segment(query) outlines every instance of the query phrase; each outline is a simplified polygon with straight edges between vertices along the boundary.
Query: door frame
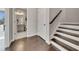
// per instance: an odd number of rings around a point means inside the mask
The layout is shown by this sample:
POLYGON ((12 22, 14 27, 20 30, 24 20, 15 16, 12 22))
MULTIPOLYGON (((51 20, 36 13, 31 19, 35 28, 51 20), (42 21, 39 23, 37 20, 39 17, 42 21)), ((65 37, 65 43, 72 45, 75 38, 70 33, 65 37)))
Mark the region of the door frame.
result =
POLYGON ((50 44, 49 43, 49 8, 45 8, 41 9, 43 8, 38 8, 38 21, 40 21, 39 17, 40 19, 41 17, 41 22, 43 19, 42 26, 43 27, 41 27, 39 22, 38 26, 38 33, 36 33, 46 41, 46 43, 50 44), (40 26, 42 30, 39 30, 41 29, 39 28, 40 26), (42 17, 40 16, 43 15, 42 17), (40 15, 40 13, 41 13, 41 14, 40 15), (42 15, 42 13, 43 13, 43 14, 42 15))
MULTIPOLYGON (((16 28, 16 23, 15 16, 16 18, 15 13, 15 8, 13 8, 13 41, 27 36, 27 29, 25 32, 17 33, 16 32, 17 28, 16 30, 17 26, 16 28)), ((26 18, 27 13, 27 9, 25 8, 18 8, 24 10, 25 14, 24 18, 25 17, 26 18)), ((26 22, 26 24, 27 24, 27 23, 26 22)))
POLYGON ((9 8, 5 8, 5 15, 6 13, 5 20, 5 40, 4 45, 5 43, 5 48, 9 47, 10 44, 9 39, 9 27, 10 29, 9 24, 10 26, 9 21, 9 8))

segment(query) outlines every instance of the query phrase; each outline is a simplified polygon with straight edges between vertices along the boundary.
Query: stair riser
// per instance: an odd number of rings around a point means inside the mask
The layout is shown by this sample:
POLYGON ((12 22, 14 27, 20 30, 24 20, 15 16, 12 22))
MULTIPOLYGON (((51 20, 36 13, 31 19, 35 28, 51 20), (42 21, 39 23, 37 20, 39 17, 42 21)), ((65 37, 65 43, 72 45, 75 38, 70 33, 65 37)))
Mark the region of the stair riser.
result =
POLYGON ((51 44, 52 46, 56 51, 60 51, 58 48, 51 44))
POLYGON ((68 50, 61 46, 56 43, 57 42, 51 41, 51 45, 58 51, 68 51, 68 50))
MULTIPOLYGON (((55 34, 54 35, 53 40, 52 38, 53 43, 51 43, 55 45, 54 47, 56 48, 58 45, 58 48, 60 48, 60 47, 66 49, 70 51, 78 51, 79 49, 79 24, 77 23, 70 23, 72 24, 68 23, 70 24, 64 23, 63 23, 59 25, 58 29, 57 29, 55 34), (57 46, 54 44, 54 41, 57 45, 57 46), (56 47, 55 47, 55 46, 56 46, 56 47)), ((63 49, 61 49, 61 50, 62 50, 63 49)))
POLYGON ((74 36, 79 37, 79 36, 76 32, 76 34, 68 32, 63 31, 61 30, 57 30, 57 32, 59 32, 67 34, 74 36))
POLYGON ((60 24, 63 25, 68 25, 71 26, 69 25, 74 26, 79 26, 79 24, 60 24))
POLYGON ((60 35, 56 34, 54 35, 58 37, 59 37, 70 42, 74 44, 79 45, 79 42, 73 40, 60 35))
POLYGON ((79 29, 71 28, 62 27, 58 27, 58 28, 67 29, 72 30, 79 31, 79 29))
POLYGON ((77 50, 65 44, 64 43, 57 40, 54 41, 57 42, 57 43, 70 51, 77 51, 77 50))

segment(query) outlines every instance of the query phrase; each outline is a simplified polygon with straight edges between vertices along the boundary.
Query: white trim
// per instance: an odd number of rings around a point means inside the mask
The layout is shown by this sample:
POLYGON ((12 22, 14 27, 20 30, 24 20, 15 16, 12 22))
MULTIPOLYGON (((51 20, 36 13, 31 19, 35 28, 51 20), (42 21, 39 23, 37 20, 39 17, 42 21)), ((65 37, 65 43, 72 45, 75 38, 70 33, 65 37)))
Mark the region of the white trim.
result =
POLYGON ((59 27, 67 28, 72 29, 79 30, 79 26, 75 26, 69 25, 60 25, 59 27))
POLYGON ((38 37, 39 35, 44 41, 45 39, 45 41, 49 46, 51 44, 50 40, 47 40, 42 37, 42 36, 37 33, 38 37))
POLYGON ((50 39, 52 39, 54 35, 55 34, 51 34, 49 38, 50 39))
POLYGON ((49 35, 49 39, 52 39, 53 38, 55 33, 56 33, 57 30, 60 25, 60 22, 59 22, 56 27, 53 31, 53 33, 49 35))
POLYGON ((56 27, 54 31, 53 29, 53 32, 50 36, 49 34, 49 39, 51 39, 55 36, 54 35, 56 32, 60 24, 60 22, 56 27))
MULTIPOLYGON (((15 9, 13 7, 13 41, 27 36, 27 31, 26 31, 19 33, 16 32, 17 28, 16 30, 16 22, 15 18, 16 20, 15 9)), ((24 17, 25 19, 25 14, 24 17)), ((21 9, 23 10, 25 9, 21 9)), ((25 11, 23 11, 23 12, 24 12, 25 11)))
POLYGON ((33 33, 35 34, 27 34, 27 37, 31 37, 37 35, 37 33, 33 33))
POLYGON ((50 40, 45 40, 45 41, 49 46, 51 44, 50 40))
POLYGON ((77 35, 79 35, 79 31, 72 30, 60 28, 58 30, 65 32, 70 33, 77 35))
MULTIPOLYGON (((31 37, 37 35, 37 33, 32 34, 26 36, 28 37, 31 37)), ((16 40, 12 39, 9 44, 10 46, 11 42, 15 41, 16 40)))
MULTIPOLYGON (((32 34, 26 36, 28 37, 31 37, 37 35, 37 33, 32 34)), ((12 39, 9 44, 10 46, 11 42, 15 41, 16 40, 12 39)))
POLYGON ((79 22, 61 22, 61 24, 79 24, 79 22))
POLYGON ((77 50, 79 50, 79 46, 74 44, 70 42, 65 40, 58 37, 54 36, 55 39, 61 42, 62 42, 67 45, 77 50))
POLYGON ((9 24, 10 26, 9 21, 9 8, 7 8, 6 7, 5 12, 7 15, 5 17, 6 21, 5 19, 5 48, 8 47, 9 47, 9 24))
POLYGON ((78 41, 79 43, 79 37, 76 37, 68 34, 57 32, 55 33, 64 37, 69 38, 72 40, 78 41))
POLYGON ((14 11, 14 7, 12 11, 13 17, 13 22, 12 23, 13 31, 12 35, 13 33, 13 37, 12 41, 14 41, 15 37, 14 35, 15 31, 14 26, 14 18, 15 20, 14 11))
POLYGON ((51 41, 51 44, 55 46, 57 48, 62 51, 68 51, 68 50, 54 42, 55 41, 51 41))

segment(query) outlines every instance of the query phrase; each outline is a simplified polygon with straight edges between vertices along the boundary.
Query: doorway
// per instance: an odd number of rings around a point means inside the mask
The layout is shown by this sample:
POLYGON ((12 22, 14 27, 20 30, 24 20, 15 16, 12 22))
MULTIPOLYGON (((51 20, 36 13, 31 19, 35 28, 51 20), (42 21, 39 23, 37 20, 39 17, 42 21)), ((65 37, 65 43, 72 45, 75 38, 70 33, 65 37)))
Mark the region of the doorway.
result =
POLYGON ((18 39, 25 38, 27 35, 27 30, 26 32, 27 28, 26 29, 27 21, 27 11, 25 7, 25 9, 21 8, 14 8, 13 11, 13 41, 18 39))
POLYGON ((1 8, 0 9, 0 51, 3 51, 4 50, 4 46, 5 36, 5 9, 1 8))

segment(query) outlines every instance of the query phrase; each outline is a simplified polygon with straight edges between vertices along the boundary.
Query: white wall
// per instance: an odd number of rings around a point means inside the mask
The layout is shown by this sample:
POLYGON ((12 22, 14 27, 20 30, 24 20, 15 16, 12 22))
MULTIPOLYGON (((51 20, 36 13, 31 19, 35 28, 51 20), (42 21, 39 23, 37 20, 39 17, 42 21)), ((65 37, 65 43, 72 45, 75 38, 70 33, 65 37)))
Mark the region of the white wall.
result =
POLYGON ((63 8, 50 8, 49 14, 50 20, 49 18, 50 23, 52 20, 57 14, 60 10, 62 10, 61 14, 55 19, 54 23, 50 24, 49 27, 49 31, 50 39, 54 36, 52 35, 56 32, 56 28, 57 29, 59 24, 64 18, 65 17, 64 10, 63 8))
POLYGON ((48 44, 49 38, 49 9, 47 8, 38 8, 38 25, 37 29, 38 27, 37 31, 39 36, 41 36, 48 44))
POLYGON ((65 14, 64 12, 65 16, 62 22, 71 23, 78 23, 79 25, 79 8, 65 8, 65 14))
MULTIPOLYGON (((49 15, 49 19, 50 17, 49 22, 53 21, 52 20, 57 14, 60 10, 59 8, 50 8, 49 15)), ((57 19, 53 22, 55 23, 50 24, 50 28, 49 29, 51 30, 49 31, 51 36, 53 36, 53 32, 55 31, 57 25, 60 18, 61 17, 57 17, 57 19)))
POLYGON ((27 11, 27 37, 36 35, 37 33, 37 9, 35 8, 28 8, 27 11))
POLYGON ((9 42, 11 42, 13 38, 13 13, 12 10, 13 12, 12 8, 9 8, 9 42))
POLYGON ((49 9, 47 8, 37 8, 39 9, 35 8, 28 8, 27 11, 27 37, 37 35, 41 36, 48 44, 49 38, 49 9), (44 25, 45 23, 45 27, 44 25))
POLYGON ((49 11, 50 9, 49 14, 50 15, 49 18, 50 18, 49 21, 53 21, 52 20, 56 15, 59 11, 61 9, 59 8, 50 8, 49 11))

